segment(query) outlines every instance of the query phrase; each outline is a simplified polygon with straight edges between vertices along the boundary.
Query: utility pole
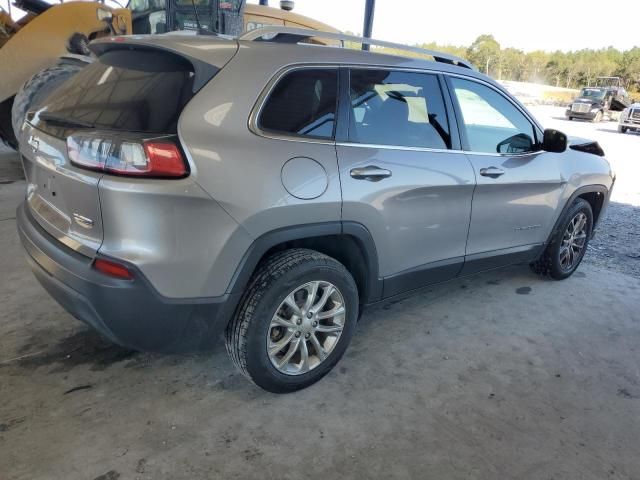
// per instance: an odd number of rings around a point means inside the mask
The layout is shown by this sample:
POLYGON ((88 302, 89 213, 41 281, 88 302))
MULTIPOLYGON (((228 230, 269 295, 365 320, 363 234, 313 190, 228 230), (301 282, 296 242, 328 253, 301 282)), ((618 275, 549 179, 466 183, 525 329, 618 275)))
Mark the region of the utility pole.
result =
MULTIPOLYGON (((367 38, 371 38, 372 34, 373 25, 375 9, 375 0, 366 0, 363 33, 363 37, 367 38)), ((370 45, 366 44, 362 44, 362 50, 370 50, 370 45)))

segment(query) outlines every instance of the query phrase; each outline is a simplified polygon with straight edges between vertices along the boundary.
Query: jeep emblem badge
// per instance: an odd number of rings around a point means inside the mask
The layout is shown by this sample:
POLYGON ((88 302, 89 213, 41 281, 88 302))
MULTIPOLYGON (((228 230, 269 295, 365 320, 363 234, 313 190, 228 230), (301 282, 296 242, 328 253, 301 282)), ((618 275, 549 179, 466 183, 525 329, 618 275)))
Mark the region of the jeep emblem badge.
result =
POLYGON ((30 135, 28 140, 28 144, 31 146, 33 153, 36 153, 38 151, 39 147, 39 142, 37 138, 32 135, 30 135))

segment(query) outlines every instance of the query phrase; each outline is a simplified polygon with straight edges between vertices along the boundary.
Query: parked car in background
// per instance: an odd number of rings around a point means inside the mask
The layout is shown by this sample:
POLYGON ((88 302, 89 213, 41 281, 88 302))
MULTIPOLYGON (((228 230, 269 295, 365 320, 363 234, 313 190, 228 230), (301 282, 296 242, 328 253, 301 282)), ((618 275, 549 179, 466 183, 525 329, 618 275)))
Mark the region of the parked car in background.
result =
POLYGON ((628 131, 632 131, 636 132, 640 131, 640 102, 633 104, 622 112, 619 119, 618 128, 618 132, 622 133, 626 133, 628 131))
POLYGON ((173 35, 118 37, 91 44, 98 59, 64 84, 42 106, 29 113, 21 131, 20 148, 27 180, 26 199, 17 212, 18 231, 34 274, 52 296, 71 313, 117 343, 134 349, 158 351, 211 346, 224 331, 228 352, 240 371, 263 389, 281 393, 308 387, 328 373, 343 355, 354 334, 362 308, 428 285, 515 263, 530 263, 534 271, 561 281, 577 270, 610 196, 615 177, 597 142, 570 139, 557 130, 545 130, 508 91, 461 59, 442 53, 425 51, 434 61, 341 48, 300 44, 317 37, 350 42, 366 42, 406 50, 415 48, 311 30, 272 27, 255 30, 238 40, 220 37, 173 35))

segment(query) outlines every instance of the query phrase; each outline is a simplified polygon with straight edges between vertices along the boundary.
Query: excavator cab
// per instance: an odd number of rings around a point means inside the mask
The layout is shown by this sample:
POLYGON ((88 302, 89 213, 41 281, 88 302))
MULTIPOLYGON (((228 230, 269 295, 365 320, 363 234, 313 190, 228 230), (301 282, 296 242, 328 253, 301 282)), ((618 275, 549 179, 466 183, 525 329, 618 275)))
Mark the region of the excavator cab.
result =
POLYGON ((242 22, 245 0, 130 0, 129 7, 132 13, 133 29, 134 34, 156 34, 179 30, 187 30, 234 35, 241 33, 243 26, 242 22))

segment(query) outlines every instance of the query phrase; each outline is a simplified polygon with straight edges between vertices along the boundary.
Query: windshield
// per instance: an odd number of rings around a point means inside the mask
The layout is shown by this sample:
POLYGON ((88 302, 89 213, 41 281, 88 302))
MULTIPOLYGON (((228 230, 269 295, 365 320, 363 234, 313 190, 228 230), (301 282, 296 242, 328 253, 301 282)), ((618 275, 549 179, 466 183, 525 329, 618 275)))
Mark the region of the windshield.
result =
POLYGON ((599 99, 603 99, 606 93, 606 90, 597 89, 589 88, 584 88, 581 93, 581 97, 599 99))
POLYGON ((131 0, 128 4, 128 8, 134 13, 147 12, 152 11, 165 10, 166 0, 131 0))

